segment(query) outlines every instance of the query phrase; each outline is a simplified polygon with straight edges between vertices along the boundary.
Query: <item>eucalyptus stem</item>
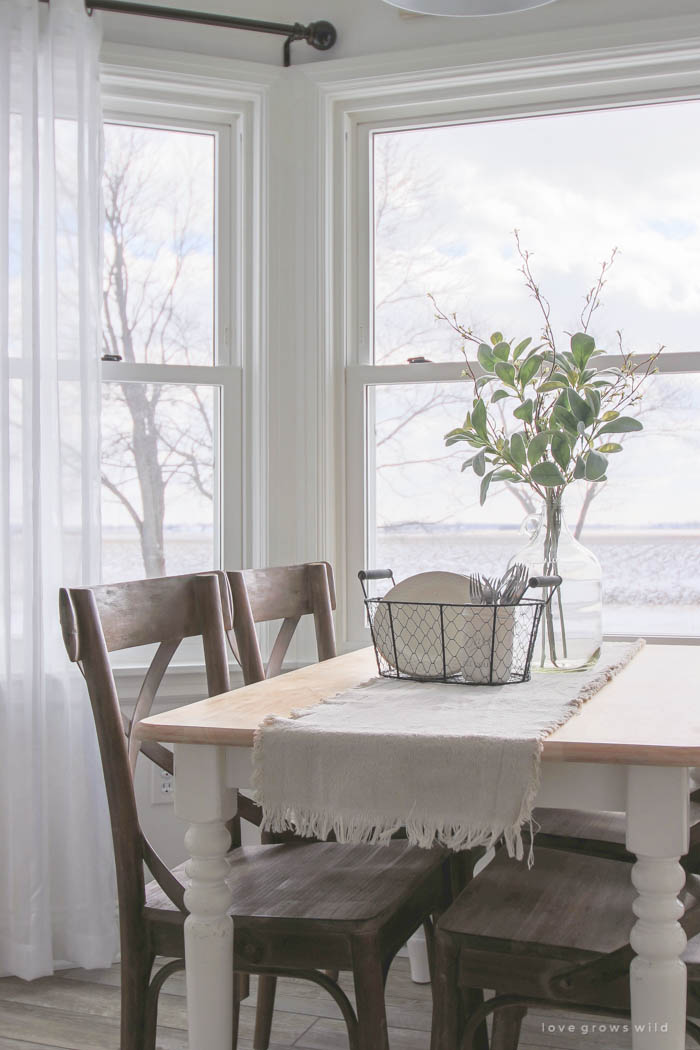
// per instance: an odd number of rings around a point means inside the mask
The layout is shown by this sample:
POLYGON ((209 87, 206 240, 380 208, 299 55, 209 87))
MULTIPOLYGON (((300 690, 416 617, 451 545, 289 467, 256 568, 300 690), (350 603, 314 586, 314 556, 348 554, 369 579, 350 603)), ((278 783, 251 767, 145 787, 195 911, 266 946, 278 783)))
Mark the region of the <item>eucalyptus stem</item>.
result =
MULTIPOLYGON (((558 575, 558 547, 561 528, 561 494, 554 490, 550 490, 547 494, 544 511, 545 521, 544 558, 543 570, 545 575, 558 575)), ((552 605, 555 597, 554 588, 549 588, 546 595, 545 618, 546 632, 549 640, 550 658, 553 664, 557 664, 557 648, 554 630, 553 612, 552 605)), ((559 600, 560 619, 562 631, 563 656, 566 657, 565 633, 563 629, 563 611, 559 600)), ((543 645, 542 667, 545 661, 545 649, 543 645)))

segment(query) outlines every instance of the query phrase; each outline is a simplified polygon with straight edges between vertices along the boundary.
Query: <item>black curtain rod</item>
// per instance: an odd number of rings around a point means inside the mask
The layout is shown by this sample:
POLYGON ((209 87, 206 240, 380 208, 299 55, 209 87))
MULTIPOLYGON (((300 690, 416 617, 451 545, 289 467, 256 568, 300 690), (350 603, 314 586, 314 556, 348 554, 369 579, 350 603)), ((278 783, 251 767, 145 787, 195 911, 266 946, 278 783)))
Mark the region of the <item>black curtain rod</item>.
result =
MULTIPOLYGON (((140 3, 129 3, 122 0, 85 0, 86 10, 90 13, 95 10, 157 18, 286 36, 283 49, 283 62, 285 67, 291 64, 290 47, 291 41, 304 40, 317 50, 328 50, 336 43, 337 31, 330 22, 321 20, 304 25, 300 23, 288 24, 199 12, 140 3)), ((39 0, 46 3, 50 0, 39 0)))

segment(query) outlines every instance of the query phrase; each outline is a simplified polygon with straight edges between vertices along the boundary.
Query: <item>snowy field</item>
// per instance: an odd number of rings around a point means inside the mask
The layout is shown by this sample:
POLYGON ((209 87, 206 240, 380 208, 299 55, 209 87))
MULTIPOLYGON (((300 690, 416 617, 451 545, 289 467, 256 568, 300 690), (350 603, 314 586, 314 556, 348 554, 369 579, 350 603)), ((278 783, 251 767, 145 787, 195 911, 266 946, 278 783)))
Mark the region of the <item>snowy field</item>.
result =
MULTIPOLYGON (((658 530, 640 532, 592 531, 586 541, 601 562, 603 572, 605 629, 610 633, 700 635, 700 530, 658 530)), ((392 568, 397 580, 416 572, 437 569, 464 572, 502 573, 510 557, 525 544, 519 530, 446 529, 440 526, 377 530, 375 567, 392 568)), ((166 532, 166 571, 171 574, 210 569, 214 564, 212 533, 175 530, 166 532)), ((107 531, 103 541, 105 582, 141 578, 143 571, 138 544, 127 534, 107 531)))

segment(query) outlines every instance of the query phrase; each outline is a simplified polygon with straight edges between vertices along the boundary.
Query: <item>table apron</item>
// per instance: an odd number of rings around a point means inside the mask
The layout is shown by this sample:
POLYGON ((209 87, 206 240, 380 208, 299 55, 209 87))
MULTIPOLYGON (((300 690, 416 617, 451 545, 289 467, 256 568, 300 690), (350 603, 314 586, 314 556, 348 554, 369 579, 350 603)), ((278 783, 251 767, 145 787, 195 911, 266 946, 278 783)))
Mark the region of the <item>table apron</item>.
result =
MULTIPOLYGON (((537 805, 560 808, 610 810, 625 811, 627 795, 627 766, 616 764, 570 763, 551 761, 542 763, 541 785, 537 797, 537 805)), ((250 785, 252 770, 252 749, 247 747, 232 747, 225 747, 225 787, 246 789, 250 785)))
POLYGON ((248 789, 252 778, 252 760, 253 750, 249 747, 236 747, 232 746, 225 748, 225 768, 224 775, 226 787, 230 789, 248 789))
POLYGON ((543 761, 541 767, 541 782, 536 801, 537 806, 565 809, 615 811, 625 811, 627 806, 628 767, 620 764, 574 763, 555 761, 543 761))
MULTIPOLYGON (((594 763, 551 761, 543 761, 541 767, 541 782, 536 801, 537 806, 580 810, 627 811, 628 781, 630 766, 617 763, 594 763)), ((252 774, 252 747, 230 746, 222 749, 225 755, 224 768, 225 786, 229 789, 248 789, 252 774)))

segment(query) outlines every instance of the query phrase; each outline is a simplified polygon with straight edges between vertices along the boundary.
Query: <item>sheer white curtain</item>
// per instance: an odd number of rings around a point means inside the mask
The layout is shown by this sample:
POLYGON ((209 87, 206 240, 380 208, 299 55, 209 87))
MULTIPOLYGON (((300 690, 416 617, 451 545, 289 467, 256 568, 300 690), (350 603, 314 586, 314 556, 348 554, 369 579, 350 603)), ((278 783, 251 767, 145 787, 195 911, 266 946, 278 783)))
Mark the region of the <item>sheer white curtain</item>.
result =
POLYGON ((58 961, 90 967, 110 964, 117 946, 113 862, 104 790, 89 705, 81 680, 67 661, 58 626, 57 595, 59 585, 95 581, 99 567, 99 363, 101 118, 99 104, 97 21, 86 16, 82 0, 52 0, 48 9, 36 0, 0 0, 0 973, 30 978, 49 973, 58 961))

